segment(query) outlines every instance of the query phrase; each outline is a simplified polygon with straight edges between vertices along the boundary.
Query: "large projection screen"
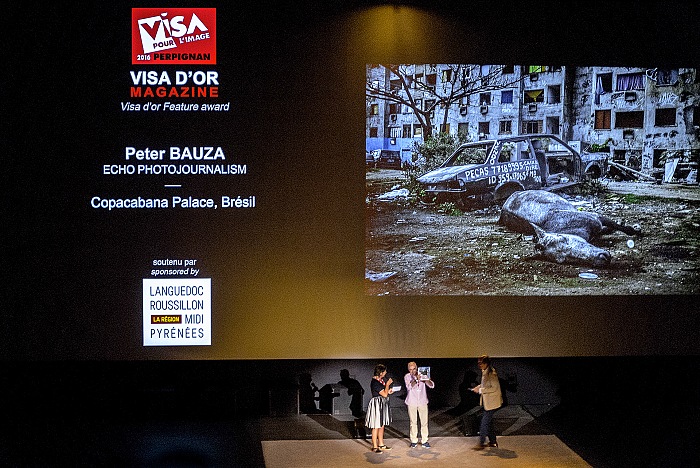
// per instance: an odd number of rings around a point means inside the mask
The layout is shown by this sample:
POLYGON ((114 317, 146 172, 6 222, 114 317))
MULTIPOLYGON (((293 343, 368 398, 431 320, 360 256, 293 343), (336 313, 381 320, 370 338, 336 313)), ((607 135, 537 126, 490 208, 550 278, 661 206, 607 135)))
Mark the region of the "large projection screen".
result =
MULTIPOLYGON (((530 295, 503 287, 502 293, 449 290, 441 280, 479 265, 465 249, 443 278, 425 278, 424 288, 385 289, 390 281, 405 281, 408 273, 426 276, 426 265, 410 265, 385 283, 367 280, 369 210, 378 206, 367 190, 368 170, 360 155, 368 149, 367 69, 372 64, 551 64, 564 67, 626 67, 695 70, 698 48, 669 49, 664 41, 644 47, 625 39, 616 50, 590 45, 595 36, 581 25, 562 30, 556 12, 544 11, 542 20, 554 26, 546 38, 523 25, 524 7, 456 6, 341 6, 324 2, 264 8, 252 3, 213 2, 205 7, 155 7, 113 2, 99 5, 12 9, 17 24, 32 24, 31 33, 13 37, 10 63, 17 64, 2 78, 7 97, 3 130, 9 143, 5 176, 5 303, 3 359, 18 360, 165 360, 355 358, 501 356, 551 356, 697 354, 698 307, 696 235, 687 237, 688 245, 664 244, 665 253, 686 252, 685 265, 676 271, 685 281, 663 289, 648 281, 622 292, 597 289, 602 280, 615 284, 609 269, 566 270, 580 294, 543 288, 530 295), (598 281, 578 277, 585 272, 598 274, 598 281), (499 17, 499 26, 475 19, 499 17)), ((645 238, 623 236, 607 242, 619 259, 621 254, 635 271, 613 270, 627 279, 644 270, 645 238)), ((527 259, 531 242, 504 231, 497 231, 524 250, 509 260, 514 270, 529 265, 522 275, 555 281, 552 265, 527 259)), ((670 228, 691 230, 698 217, 698 202, 687 201, 670 228)), ((677 118, 687 120, 696 103, 691 93, 677 118)), ((429 256, 416 241, 400 255, 429 256)), ((482 285, 503 279, 479 270, 482 285)), ((646 225, 667 227, 648 214, 646 225)), ((686 25, 681 19, 674 33, 683 37, 686 25)), ((458 222, 471 214, 442 219, 458 222)))

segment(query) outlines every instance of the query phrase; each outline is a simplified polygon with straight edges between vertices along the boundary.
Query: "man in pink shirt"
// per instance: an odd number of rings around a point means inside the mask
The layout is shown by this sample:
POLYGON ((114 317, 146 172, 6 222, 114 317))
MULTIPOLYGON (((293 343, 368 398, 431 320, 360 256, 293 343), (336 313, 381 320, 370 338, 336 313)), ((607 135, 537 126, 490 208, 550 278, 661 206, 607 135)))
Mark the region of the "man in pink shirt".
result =
POLYGON ((410 447, 415 448, 418 443, 418 419, 420 419, 421 429, 420 428, 422 446, 425 448, 431 448, 428 439, 428 405, 427 388, 434 388, 434 384, 432 380, 428 379, 421 380, 421 376, 418 372, 418 365, 413 361, 408 363, 408 372, 404 377, 406 392, 405 404, 408 406, 408 411, 410 426, 410 447))

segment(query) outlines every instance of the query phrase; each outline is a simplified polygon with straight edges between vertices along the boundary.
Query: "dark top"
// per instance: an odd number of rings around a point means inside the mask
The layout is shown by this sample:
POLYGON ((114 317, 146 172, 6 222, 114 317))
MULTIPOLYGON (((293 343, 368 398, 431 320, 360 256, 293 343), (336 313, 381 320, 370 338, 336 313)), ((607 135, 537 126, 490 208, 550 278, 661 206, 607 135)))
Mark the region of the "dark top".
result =
POLYGON ((373 397, 381 396, 380 395, 379 393, 385 389, 385 384, 383 384, 376 379, 373 378, 371 381, 370 388, 373 397))

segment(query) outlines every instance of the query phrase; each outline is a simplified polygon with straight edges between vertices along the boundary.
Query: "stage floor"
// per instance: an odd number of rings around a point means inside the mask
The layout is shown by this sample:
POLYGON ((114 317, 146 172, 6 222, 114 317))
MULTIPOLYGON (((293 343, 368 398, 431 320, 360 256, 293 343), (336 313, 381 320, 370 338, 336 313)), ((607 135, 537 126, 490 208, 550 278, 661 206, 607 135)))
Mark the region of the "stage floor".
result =
POLYGON ((385 429, 385 443, 393 449, 379 454, 371 452, 371 440, 367 438, 352 438, 353 417, 347 415, 343 416, 323 414, 302 415, 281 420, 268 419, 262 424, 260 437, 265 468, 327 468, 333 466, 348 468, 379 464, 400 467, 430 464, 442 467, 478 466, 483 467, 538 467, 590 467, 588 463, 557 437, 536 422, 534 415, 539 409, 513 405, 502 408, 494 415, 494 426, 498 435, 499 447, 475 451, 471 449, 478 441, 478 436, 465 436, 462 430, 461 418, 444 409, 435 409, 430 411, 430 450, 421 447, 409 448, 408 430, 409 426, 406 405, 396 405, 392 410, 392 424, 385 429))
POLYGON ((466 466, 527 468, 532 467, 544 468, 549 467, 587 467, 592 466, 587 463, 554 435, 519 435, 499 437, 499 448, 487 448, 481 451, 472 450, 479 437, 440 437, 430 438, 431 448, 425 449, 421 447, 410 448, 406 439, 384 439, 393 449, 379 454, 370 451, 371 445, 369 440, 358 439, 334 440, 289 440, 261 441, 266 468, 326 468, 332 466, 340 466, 349 468, 380 464, 385 466, 400 467, 430 465, 444 467, 461 467, 466 466))

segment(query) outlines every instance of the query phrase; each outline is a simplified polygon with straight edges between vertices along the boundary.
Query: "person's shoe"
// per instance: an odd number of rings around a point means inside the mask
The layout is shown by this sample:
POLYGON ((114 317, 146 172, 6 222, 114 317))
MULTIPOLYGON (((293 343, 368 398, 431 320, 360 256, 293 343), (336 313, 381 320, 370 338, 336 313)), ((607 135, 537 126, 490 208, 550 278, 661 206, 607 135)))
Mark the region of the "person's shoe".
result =
POLYGON ((478 451, 483 450, 485 449, 485 445, 481 444, 478 444, 471 448, 474 450, 478 451))
POLYGON ((411 443, 410 446, 410 448, 415 448, 417 447, 417 443, 411 443))
POLYGON ((492 442, 494 443, 489 443, 488 446, 491 447, 496 447, 496 448, 498 447, 498 443, 496 442, 492 442))
POLYGON ((422 446, 423 448, 427 448, 427 449, 431 448, 430 444, 427 442, 423 443, 422 446))
POLYGON ((372 450, 375 453, 382 453, 382 450, 381 449, 377 447, 373 447, 372 450))
POLYGON ((387 451, 392 450, 391 447, 384 445, 380 445, 378 448, 383 451, 387 451))

